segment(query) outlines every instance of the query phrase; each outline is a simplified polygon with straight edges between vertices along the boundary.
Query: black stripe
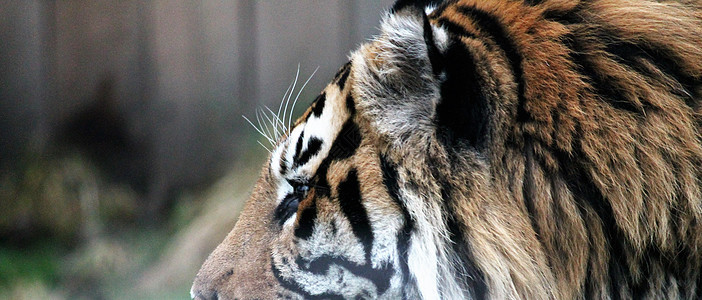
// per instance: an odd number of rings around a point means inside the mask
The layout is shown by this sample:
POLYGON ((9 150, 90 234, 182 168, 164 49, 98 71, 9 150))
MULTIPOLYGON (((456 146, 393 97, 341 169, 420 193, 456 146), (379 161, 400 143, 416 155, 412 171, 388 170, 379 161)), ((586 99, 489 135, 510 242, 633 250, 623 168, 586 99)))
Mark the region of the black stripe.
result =
POLYGON ((298 215, 298 225, 295 229, 294 234, 297 237, 301 239, 308 239, 312 235, 317 214, 316 200, 315 196, 310 198, 311 203, 304 208, 298 215))
POLYGON ((425 43, 427 47, 427 53, 432 69, 432 71, 435 76, 440 74, 444 67, 444 60, 441 53, 436 45, 434 38, 433 30, 428 18, 426 14, 422 10, 423 28, 423 34, 425 43))
POLYGON ((358 126, 350 119, 345 122, 334 141, 329 151, 328 158, 335 160, 345 159, 352 156, 360 145, 362 137, 358 126))
POLYGON ((522 122, 526 121, 531 118, 525 108, 524 82, 523 75, 522 58, 519 53, 515 44, 510 38, 504 27, 500 23, 497 18, 485 12, 474 7, 461 6, 457 9, 460 13, 474 20, 482 32, 489 34, 505 54, 508 61, 513 72, 514 79, 517 84, 518 108, 517 121, 522 122))
POLYGON ((346 99, 346 106, 351 116, 352 114, 352 117, 355 113, 356 112, 354 100, 350 92, 346 99))
MULTIPOLYGON (((656 247, 649 246, 644 250, 639 263, 640 281, 631 283, 631 291, 632 299, 643 299, 654 289, 653 282, 654 281, 661 278, 655 278, 661 276, 667 277, 674 276, 673 261, 668 260, 664 254, 656 247), (660 272, 655 272, 656 267, 660 272)), ((661 288, 664 289, 665 285, 661 288)), ((684 281, 680 281, 681 284, 684 281)))
POLYGON ((314 156, 318 154, 321 149, 323 142, 322 140, 316 137, 311 137, 308 142, 307 147, 304 152, 302 152, 294 162, 294 168, 305 164, 314 156))
POLYGON ((609 104, 616 109, 638 114, 643 113, 642 108, 636 106, 621 95, 621 89, 616 83, 616 78, 612 78, 598 71, 592 64, 586 54, 586 48, 585 50, 573 34, 562 37, 563 44, 570 50, 570 56, 575 64, 580 74, 588 78, 594 92, 602 100, 609 104))
POLYGON ((437 16, 441 15, 449 5, 454 3, 457 1, 455 0, 446 0, 436 6, 436 8, 430 13, 430 17, 437 16))
POLYGON ((378 295, 379 296, 389 288, 391 279, 395 269, 390 264, 386 264, 379 268, 373 268, 370 262, 361 265, 351 261, 343 257, 330 255, 325 254, 311 261, 306 260, 301 257, 296 258, 296 262, 300 269, 301 270, 318 275, 328 275, 328 272, 331 266, 336 265, 344 268, 357 277, 361 277, 369 280, 376 286, 378 295))
POLYGON ((328 169, 332 160, 328 157, 323 160, 318 169, 311 184, 314 191, 314 197, 310 197, 311 203, 304 208, 299 214, 298 219, 298 224, 293 234, 298 238, 303 239, 307 239, 312 235, 317 215, 316 200, 317 198, 328 197, 330 196, 330 187, 327 178, 328 169))
MULTIPOLYGON (((342 295, 338 294, 328 293, 324 293, 316 295, 311 294, 305 290, 295 282, 283 277, 280 272, 280 271, 274 263, 272 258, 271 260, 271 269, 276 280, 280 283, 282 287, 293 292, 303 296, 306 299, 345 299, 342 295)), ((283 264, 287 264, 287 261, 284 260, 283 264)))
MULTIPOLYGON (((682 89, 672 89, 673 93, 685 100, 686 104, 694 109, 696 107, 695 100, 700 96, 695 88, 701 84, 702 78, 696 78, 684 72, 684 67, 675 62, 675 58, 663 49, 657 49, 648 44, 627 42, 618 37, 616 33, 600 29, 595 32, 588 32, 603 43, 604 51, 610 54, 614 60, 647 77, 657 79, 658 75, 651 72, 637 59, 644 59, 653 65, 660 71, 679 83, 682 89)), ((614 92, 622 90, 614 84, 612 79, 598 73, 591 65, 583 52, 583 47, 578 44, 574 34, 563 37, 564 45, 570 49, 573 60, 585 76, 590 78, 596 93, 600 95, 614 107, 631 112, 641 112, 640 108, 634 106, 631 102, 618 100, 622 96, 614 92)), ((583 4, 579 4, 575 9, 567 12, 547 12, 544 18, 566 25, 572 24, 587 23, 576 13, 583 4)))
POLYGON ((347 175, 347 178, 338 185, 337 189, 339 205, 342 211, 350 223, 353 232, 363 245, 366 256, 366 260, 369 264, 372 251, 374 236, 366 210, 362 203, 362 197, 356 169, 352 169, 347 175))
MULTIPOLYGON (((609 256, 608 268, 610 295, 615 299, 621 299, 621 290, 630 291, 631 275, 628 271, 626 252, 629 247, 626 237, 616 223, 613 210, 610 202, 599 190, 585 168, 585 166, 593 164, 587 160, 581 145, 577 145, 576 150, 573 156, 561 151, 553 151, 556 157, 560 166, 570 166, 562 169, 562 178, 564 178, 568 187, 578 204, 591 207, 601 221, 603 233, 607 242, 609 256)), ((596 249, 592 251, 598 252, 602 249, 596 249)))
POLYGON ((322 114, 323 110, 325 106, 326 96, 326 92, 322 92, 321 94, 317 96, 313 103, 313 107, 312 112, 315 117, 319 118, 322 114))
MULTIPOLYGON (((673 80, 677 81, 680 85, 680 89, 674 89, 670 91, 685 100, 688 106, 695 108, 696 91, 696 87, 700 84, 702 79, 687 75, 683 71, 685 68, 679 64, 663 50, 654 48, 647 45, 636 44, 623 41, 615 37, 615 35, 608 34, 607 39, 615 39, 614 42, 607 43, 606 51, 614 56, 616 61, 647 77, 655 79, 660 79, 658 75, 653 73, 637 59, 645 60, 654 66, 661 72, 665 74, 673 80)), ((668 86, 664 80, 662 83, 668 86)))
POLYGON ((384 155, 380 155, 380 161, 381 169, 383 176, 383 182, 389 195, 402 212, 404 224, 397 237, 397 247, 400 263, 400 268, 402 275, 402 286, 406 287, 411 279, 414 286, 415 279, 410 277, 408 263, 409 247, 410 239, 415 227, 415 222, 408 210, 405 204, 400 198, 399 176, 395 166, 384 155))
POLYGON ((338 85, 340 90, 343 90, 348 77, 351 69, 351 62, 347 62, 341 69, 334 78, 338 78, 337 85, 338 85))
POLYGON ((295 236, 302 239, 307 239, 311 236, 317 214, 316 201, 316 197, 329 197, 331 189, 327 179, 328 169, 332 161, 343 159, 347 158, 354 154, 356 150, 360 145, 361 137, 359 130, 356 124, 350 120, 347 120, 332 145, 328 155, 324 159, 318 168, 312 183, 312 188, 314 188, 315 196, 312 200, 313 202, 302 211, 299 216, 298 226, 295 230, 295 236))
POLYGON ((302 145, 304 138, 304 130, 300 135, 296 143, 295 152, 293 156, 293 158, 299 157, 300 154, 302 149, 302 145))
POLYGON ((469 289, 474 299, 487 299, 489 290, 487 284, 485 274, 476 266, 474 256, 469 245, 470 241, 466 240, 464 234, 464 229, 471 224, 462 224, 458 219, 454 207, 462 205, 457 203, 452 203, 456 199, 463 199, 453 194, 454 189, 445 176, 447 170, 441 170, 437 169, 443 164, 436 162, 430 162, 432 169, 432 173, 437 180, 440 187, 440 191, 443 201, 441 202, 442 210, 445 214, 445 225, 448 230, 453 251, 461 261, 453 264, 455 276, 461 276, 465 287, 469 289))
POLYGON ((544 12, 543 16, 546 20, 562 24, 563 25, 570 25, 575 24, 582 23, 583 19, 578 16, 578 13, 582 8, 584 2, 580 2, 580 3, 576 5, 573 9, 567 11, 555 10, 551 10, 544 12))
POLYGON ((544 0, 526 0, 523 2, 530 6, 536 6, 542 4, 544 0))
POLYGON ((489 102, 481 87, 482 82, 477 73, 477 67, 472 55, 462 42, 451 43, 444 55, 448 63, 445 68, 446 79, 441 83, 441 99, 436 108, 435 122, 439 128, 443 129, 442 135, 446 138, 441 140, 446 148, 455 148, 456 141, 464 141, 477 148, 484 148, 487 144, 488 132, 489 102))
POLYGON ((446 29, 449 34, 454 35, 461 37, 477 38, 476 37, 476 35, 470 32, 469 32, 463 27, 459 25, 444 17, 440 17, 437 21, 440 26, 446 29))
POLYGON ((525 139, 525 156, 523 186, 522 191, 523 201, 533 228, 538 236, 536 237, 541 237, 539 225, 536 220, 536 205, 535 188, 534 176, 532 168, 536 166, 534 155, 533 142, 528 136, 525 139))
POLYGON ((332 161, 328 156, 322 162, 317 170, 313 180, 312 186, 315 190, 315 197, 329 197, 331 189, 329 184, 327 180, 328 169, 332 161))

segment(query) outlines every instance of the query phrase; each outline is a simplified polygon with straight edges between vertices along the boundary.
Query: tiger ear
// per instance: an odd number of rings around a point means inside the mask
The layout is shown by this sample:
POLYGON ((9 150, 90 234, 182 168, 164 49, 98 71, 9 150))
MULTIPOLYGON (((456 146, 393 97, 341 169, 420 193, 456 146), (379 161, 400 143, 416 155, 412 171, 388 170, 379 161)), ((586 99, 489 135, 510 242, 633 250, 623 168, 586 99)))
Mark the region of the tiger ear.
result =
POLYGON ((414 16, 416 21, 417 20, 421 19, 424 42, 425 42, 427 51, 427 56, 432 67, 432 71, 435 75, 439 75, 443 67, 443 58, 437 44, 434 34, 434 30, 429 21, 427 14, 444 1, 438 0, 397 0, 390 11, 390 14, 397 15, 403 15, 414 16))
POLYGON ((397 0, 390 11, 394 12, 399 11, 408 7, 415 7, 424 10, 427 8, 432 8, 437 6, 444 2, 443 0, 397 0))
POLYGON ((434 120, 436 107, 441 98, 441 87, 446 70, 444 51, 449 47, 449 36, 444 28, 431 24, 424 7, 425 1, 413 2, 400 0, 384 18, 380 26, 381 33, 371 42, 353 54, 353 61, 358 105, 370 118, 381 133, 388 136, 390 141, 407 146, 408 139, 422 140, 434 134, 436 128, 434 120))
POLYGON ((450 36, 446 28, 431 23, 426 11, 426 3, 437 5, 438 1, 418 1, 400 0, 383 20, 380 35, 371 43, 354 54, 354 71, 360 107, 364 107, 380 132, 388 136, 390 141, 399 145, 407 145, 413 140, 420 144, 436 136, 443 142, 483 148, 489 133, 490 108, 487 94, 481 86, 484 82, 476 68, 473 51, 459 39, 450 36))

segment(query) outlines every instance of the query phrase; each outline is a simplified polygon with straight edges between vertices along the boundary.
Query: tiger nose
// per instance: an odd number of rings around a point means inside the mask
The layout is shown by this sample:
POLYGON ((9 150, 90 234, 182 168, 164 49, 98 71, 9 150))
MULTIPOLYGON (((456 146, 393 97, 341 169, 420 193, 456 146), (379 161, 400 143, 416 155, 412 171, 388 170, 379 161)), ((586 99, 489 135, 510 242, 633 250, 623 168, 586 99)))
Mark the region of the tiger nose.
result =
POLYGON ((191 288, 190 293, 191 299, 196 300, 218 300, 219 298, 218 293, 215 289, 211 289, 205 288, 196 282, 191 288))
POLYGON ((190 293, 191 299, 207 300, 218 299, 240 299, 247 298, 245 293, 240 292, 241 280, 247 280, 246 276, 242 276, 241 270, 235 270, 235 266, 242 263, 239 258, 232 256, 232 244, 225 242, 218 246, 203 264, 195 277, 190 293))
POLYGON ((190 293, 191 299, 196 300, 219 300, 219 294, 215 288, 208 287, 196 281, 191 288, 190 293))
MULTIPOLYGON (((202 276, 202 274, 198 274, 191 288, 190 293, 191 298, 197 300, 220 300, 220 293, 217 287, 217 284, 215 278, 208 278, 208 276, 202 276)), ((232 275, 232 271, 230 270, 220 276, 214 276, 223 279, 232 275)))
POLYGON ((257 187, 241 214, 234 228, 209 256, 203 264, 195 278, 191 291, 192 299, 273 299, 278 298, 278 292, 281 287, 273 275, 271 268, 271 247, 275 232, 271 228, 276 225, 266 212, 274 212, 275 206, 275 201, 270 201, 269 186, 262 185, 257 187))

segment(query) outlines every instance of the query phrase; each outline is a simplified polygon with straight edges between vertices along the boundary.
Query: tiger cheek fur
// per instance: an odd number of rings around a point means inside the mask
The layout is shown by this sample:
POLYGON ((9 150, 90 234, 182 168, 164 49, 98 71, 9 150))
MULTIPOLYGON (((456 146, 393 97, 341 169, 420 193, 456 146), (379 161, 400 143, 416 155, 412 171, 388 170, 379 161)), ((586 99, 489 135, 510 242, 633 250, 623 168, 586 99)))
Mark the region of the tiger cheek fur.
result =
POLYGON ((313 203, 303 203, 294 227, 285 228, 273 245, 273 261, 272 268, 278 281, 287 289, 307 298, 377 298, 381 296, 393 298, 401 297, 401 269, 394 267, 401 258, 396 247, 398 234, 403 224, 399 208, 390 199, 384 187, 379 158, 373 146, 361 143, 354 156, 345 161, 332 162, 327 173, 329 193, 315 191, 326 187, 321 186, 313 187, 313 199, 305 199, 313 203), (302 217, 315 219, 310 232, 300 231, 301 226, 305 226, 302 217), (304 212, 314 210, 314 214, 304 212))

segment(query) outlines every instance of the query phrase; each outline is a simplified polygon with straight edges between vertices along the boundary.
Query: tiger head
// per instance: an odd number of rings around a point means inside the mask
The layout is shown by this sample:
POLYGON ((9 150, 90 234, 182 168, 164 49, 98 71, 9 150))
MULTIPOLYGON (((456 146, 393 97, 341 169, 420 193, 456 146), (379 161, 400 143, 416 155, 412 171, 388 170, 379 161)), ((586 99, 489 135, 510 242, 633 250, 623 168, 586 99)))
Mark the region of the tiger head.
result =
MULTIPOLYGON (((625 166, 644 175, 668 171, 671 193, 683 193, 674 186, 689 186, 679 203, 698 203, 690 206, 653 206, 655 212, 685 210, 699 204, 699 168, 689 163, 701 157, 692 109, 681 100, 658 111, 675 116, 677 124, 660 122, 627 127, 639 104, 627 108, 596 95, 601 84, 629 84, 625 75, 615 74, 604 82, 589 68, 609 58, 608 48, 587 48, 605 34, 589 36, 589 31, 555 22, 568 17, 568 11, 592 9, 575 1, 515 1, 497 0, 412 3, 400 0, 383 19, 379 35, 350 55, 350 59, 300 118, 277 142, 235 227, 201 267, 190 293, 194 299, 349 298, 422 299, 501 298, 550 299, 589 295, 595 297, 619 292, 613 281, 639 285, 635 264, 650 244, 665 254, 689 248, 663 248, 671 237, 664 231, 651 229, 659 223, 643 221, 648 205, 635 212, 630 197, 638 186, 627 184, 630 177, 597 157, 626 159, 629 147, 612 136, 637 130, 641 149, 688 149, 667 156, 672 165, 688 170, 679 174, 655 161, 625 166), (688 139, 670 140, 665 145, 652 136, 665 131, 688 139)), ((700 215, 694 213, 679 215, 689 237, 699 233, 700 215)), ((700 266, 700 257, 689 250, 693 278, 700 266)), ((653 194, 632 195, 657 204, 653 194)), ((569 19, 569 25, 598 18, 569 19)), ((637 36, 626 43, 635 43, 642 38, 637 36)))
MULTIPOLYGON (((450 288, 459 290, 467 287, 458 282, 438 283, 456 277, 447 273, 472 271, 455 269, 450 262, 456 259, 450 244, 451 229, 442 216, 448 208, 440 200, 448 192, 434 179, 458 164, 476 168, 478 178, 483 166, 473 149, 483 133, 484 121, 456 119, 449 102, 444 104, 446 119, 436 112, 441 107, 442 92, 469 93, 460 81, 467 74, 447 74, 441 58, 442 52, 453 51, 449 37, 444 30, 430 23, 423 7, 396 7, 385 19, 379 37, 355 52, 297 122, 273 149, 254 191, 234 229, 211 255, 198 274, 192 293, 193 298, 280 298, 291 294, 311 298, 391 298, 438 295, 440 289, 450 288), (468 125, 475 122, 475 137, 463 143, 461 134, 452 138, 452 127, 468 125), (444 149, 443 142, 466 144, 453 160, 444 149)), ((483 103, 476 102, 476 109, 487 109, 483 103)))

